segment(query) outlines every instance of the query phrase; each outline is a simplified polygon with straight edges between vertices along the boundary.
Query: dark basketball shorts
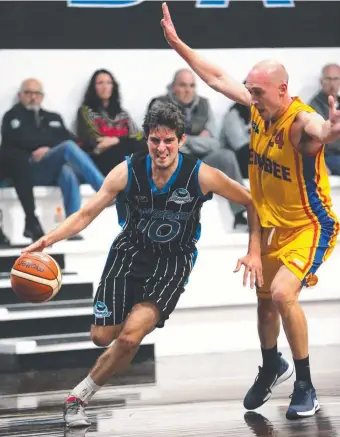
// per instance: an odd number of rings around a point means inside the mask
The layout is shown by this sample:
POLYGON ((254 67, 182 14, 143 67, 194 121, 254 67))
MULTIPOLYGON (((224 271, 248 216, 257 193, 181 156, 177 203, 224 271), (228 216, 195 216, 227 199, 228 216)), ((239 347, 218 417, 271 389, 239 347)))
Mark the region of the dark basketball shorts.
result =
POLYGON ((121 240, 118 247, 112 246, 107 259, 94 301, 94 307, 93 312, 95 325, 106 326, 119 325, 126 319, 134 305, 143 302, 150 302, 156 305, 162 315, 157 327, 163 327, 165 322, 174 310, 183 291, 195 261, 195 253, 186 253, 175 254, 170 257, 164 256, 160 257, 153 254, 136 248, 130 242, 121 240))

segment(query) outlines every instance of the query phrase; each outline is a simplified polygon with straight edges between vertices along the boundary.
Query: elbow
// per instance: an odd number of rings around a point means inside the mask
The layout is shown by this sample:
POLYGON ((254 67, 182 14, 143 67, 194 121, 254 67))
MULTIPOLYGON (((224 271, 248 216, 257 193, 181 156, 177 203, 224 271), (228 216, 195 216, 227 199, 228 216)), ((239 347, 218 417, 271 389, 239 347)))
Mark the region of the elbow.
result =
POLYGON ((244 205, 247 209, 249 211, 254 211, 255 209, 255 208, 252 198, 250 196, 245 199, 244 205))
POLYGON ((216 76, 213 75, 208 78, 206 82, 208 86, 216 91, 219 91, 220 89, 220 77, 216 76))

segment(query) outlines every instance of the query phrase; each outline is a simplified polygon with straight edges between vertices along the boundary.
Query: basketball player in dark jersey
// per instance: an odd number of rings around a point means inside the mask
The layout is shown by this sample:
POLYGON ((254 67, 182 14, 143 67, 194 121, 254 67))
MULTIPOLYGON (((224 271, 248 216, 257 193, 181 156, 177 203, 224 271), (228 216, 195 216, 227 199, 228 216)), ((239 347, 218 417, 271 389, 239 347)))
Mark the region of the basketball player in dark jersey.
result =
POLYGON ((91 331, 92 341, 99 346, 108 346, 116 340, 99 358, 88 376, 72 390, 64 403, 64 419, 70 427, 90 425, 83 407, 114 373, 124 371, 132 360, 143 338, 156 327, 161 328, 175 308, 195 263, 197 242, 200 234, 200 211, 203 203, 211 198, 213 193, 247 207, 250 233, 248 254, 239 260, 236 271, 244 264, 245 268, 243 281, 245 286, 250 273, 250 284, 253 288, 255 281, 262 284, 262 271, 260 257, 260 225, 249 192, 242 186, 219 171, 199 161, 178 153, 184 138, 185 121, 181 111, 173 104, 165 104, 147 112, 143 127, 148 144, 149 154, 136 154, 114 168, 106 178, 100 191, 80 210, 68 218, 54 230, 23 251, 28 252, 40 250, 81 231, 91 223, 100 212, 116 198, 119 202, 124 201, 127 209, 127 218, 122 231, 113 242, 94 301, 94 316, 91 331))

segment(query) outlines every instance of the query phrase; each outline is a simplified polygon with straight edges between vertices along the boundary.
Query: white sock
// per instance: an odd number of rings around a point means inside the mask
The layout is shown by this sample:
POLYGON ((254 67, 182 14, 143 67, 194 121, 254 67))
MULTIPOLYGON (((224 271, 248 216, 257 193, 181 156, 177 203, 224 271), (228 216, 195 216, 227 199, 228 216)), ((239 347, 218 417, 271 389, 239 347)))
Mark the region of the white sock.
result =
POLYGON ((86 402, 90 400, 93 396, 101 387, 101 386, 96 385, 90 376, 89 374, 84 380, 80 383, 71 391, 70 396, 74 395, 76 397, 80 399, 81 401, 86 402))

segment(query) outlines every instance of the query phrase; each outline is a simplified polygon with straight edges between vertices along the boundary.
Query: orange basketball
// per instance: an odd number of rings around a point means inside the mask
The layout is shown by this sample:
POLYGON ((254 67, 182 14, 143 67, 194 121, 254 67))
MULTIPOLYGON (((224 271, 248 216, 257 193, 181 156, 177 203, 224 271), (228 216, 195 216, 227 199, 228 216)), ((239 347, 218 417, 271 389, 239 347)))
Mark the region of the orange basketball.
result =
POLYGON ((61 287, 62 283, 62 277, 60 268, 57 262, 52 257, 45 253, 39 252, 25 253, 16 260, 11 271, 11 286, 18 297, 25 301, 33 303, 45 302, 51 299, 57 294, 61 287))

